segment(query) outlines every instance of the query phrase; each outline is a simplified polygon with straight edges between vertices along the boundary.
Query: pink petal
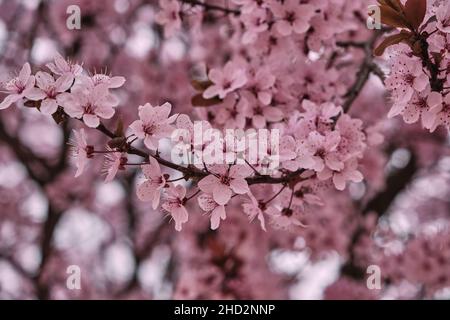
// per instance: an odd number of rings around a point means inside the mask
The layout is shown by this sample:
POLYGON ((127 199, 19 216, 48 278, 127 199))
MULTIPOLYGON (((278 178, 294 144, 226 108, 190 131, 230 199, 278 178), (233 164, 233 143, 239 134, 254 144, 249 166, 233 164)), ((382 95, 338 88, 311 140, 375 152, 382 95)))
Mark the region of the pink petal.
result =
POLYGON ((216 184, 213 189, 213 197, 216 202, 220 205, 224 205, 228 203, 231 198, 232 194, 232 190, 227 186, 223 184, 219 183, 221 184, 216 184))
POLYGON ((238 194, 244 194, 250 191, 246 180, 241 178, 239 179, 232 179, 230 183, 230 186, 233 191, 238 194))
POLYGON ((98 126, 100 123, 99 119, 96 115, 88 114, 84 114, 83 116, 83 120, 85 124, 89 127, 94 128, 98 127, 98 126))
POLYGON ((12 104, 16 102, 22 98, 22 96, 18 94, 13 94, 6 96, 4 100, 0 103, 0 110, 6 109, 7 108, 12 104))
POLYGON ((57 108, 58 108, 58 104, 57 104, 55 99, 54 99, 46 98, 48 99, 44 99, 41 103, 40 110, 43 114, 47 114, 50 115, 56 112, 57 108))
POLYGON ((211 193, 213 189, 215 186, 220 184, 219 179, 213 175, 208 175, 198 182, 198 186, 200 190, 207 193, 211 193))

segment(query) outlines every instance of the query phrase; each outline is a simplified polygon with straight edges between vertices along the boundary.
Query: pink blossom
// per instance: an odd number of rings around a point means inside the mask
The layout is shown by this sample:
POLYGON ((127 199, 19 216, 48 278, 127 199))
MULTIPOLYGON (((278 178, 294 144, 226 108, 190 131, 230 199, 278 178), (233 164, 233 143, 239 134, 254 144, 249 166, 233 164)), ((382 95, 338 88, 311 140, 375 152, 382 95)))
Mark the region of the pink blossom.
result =
POLYGON ((203 92, 203 96, 206 100, 217 96, 222 99, 229 93, 234 91, 242 87, 246 84, 247 80, 246 74, 244 69, 239 65, 231 61, 229 61, 222 70, 215 68, 210 70, 208 74, 209 79, 214 83, 210 86, 203 92))
POLYGON ((59 95, 69 89, 72 85, 74 79, 72 73, 66 73, 58 78, 56 81, 49 73, 38 71, 35 76, 35 77, 38 88, 30 88, 26 94, 26 98, 31 100, 36 101, 42 100, 40 107, 40 111, 45 114, 52 114, 56 112, 58 107, 57 98, 59 95))
POLYGON ((242 129, 245 127, 246 121, 246 116, 248 112, 248 104, 247 100, 243 97, 237 98, 232 95, 227 95, 223 102, 218 106, 219 109, 216 115, 215 119, 217 123, 222 125, 228 129, 233 129, 237 128, 242 129))
POLYGON ((445 97, 440 96, 436 94, 432 96, 427 101, 431 108, 430 113, 434 115, 434 120, 429 128, 433 133, 439 125, 443 125, 448 128, 450 128, 450 95, 445 95, 445 97))
POLYGON ((247 90, 254 94, 263 105, 269 105, 271 102, 276 78, 272 73, 269 68, 265 67, 260 67, 252 77, 249 81, 246 86, 247 90))
POLYGON ((182 22, 180 16, 180 12, 181 10, 179 1, 175 0, 159 0, 159 4, 162 10, 157 14, 155 18, 156 22, 164 26, 164 34, 166 37, 170 37, 175 34, 177 30, 181 29, 182 22))
POLYGON ((251 192, 247 193, 250 201, 246 200, 247 201, 243 202, 242 207, 244 212, 248 217, 250 221, 253 221, 256 217, 260 223, 261 228, 265 231, 266 231, 264 213, 261 207, 265 206, 261 206, 257 199, 255 198, 251 192))
POLYGON ((177 119, 178 113, 170 117, 169 116, 172 107, 170 103, 167 102, 162 105, 154 107, 149 103, 139 107, 139 120, 134 121, 130 126, 130 128, 135 135, 140 139, 144 139, 144 143, 147 148, 151 150, 158 150, 159 140, 169 137, 174 129, 173 125, 170 125, 177 119))
POLYGON ((206 193, 202 193, 198 198, 198 203, 201 209, 210 215, 211 230, 216 230, 219 226, 221 220, 226 220, 226 214, 224 205, 220 205, 214 200, 212 195, 206 193))
POLYGON ((258 34, 268 30, 267 15, 266 10, 257 8, 259 9, 251 11, 247 13, 243 12, 241 16, 241 20, 245 27, 245 31, 242 36, 242 43, 247 44, 255 42, 258 36, 258 34))
POLYGON ((108 99, 108 89, 103 85, 98 85, 97 87, 91 88, 76 87, 72 88, 71 93, 62 93, 57 96, 57 103, 62 106, 67 114, 72 117, 80 119, 82 118, 84 122, 88 127, 95 128, 99 126, 100 122, 100 118, 107 119, 112 118, 115 112, 113 105, 108 99))
POLYGON ((446 33, 450 33, 450 3, 446 2, 445 2, 437 9, 436 13, 437 23, 437 28, 441 31, 446 33))
POLYGON ((408 58, 395 61, 390 75, 385 81, 387 89, 391 90, 396 103, 403 104, 407 103, 412 98, 414 91, 422 92, 429 83, 428 77, 424 72, 420 60, 408 58))
POLYGON ((209 169, 210 174, 198 182, 198 186, 201 191, 212 194, 214 200, 220 205, 224 205, 228 203, 231 198, 233 191, 237 194, 244 194, 249 192, 247 181, 244 179, 249 176, 250 176, 252 172, 251 168, 246 165, 235 165, 231 166, 225 165, 211 165, 209 169))
POLYGON ((341 138, 339 132, 334 131, 329 133, 324 136, 317 132, 311 132, 308 137, 308 139, 305 146, 311 155, 311 157, 314 162, 314 166, 312 167, 315 171, 320 172, 327 167, 333 170, 339 170, 343 168, 343 164, 339 158, 337 151, 338 146, 341 138))
POLYGON ((62 76, 66 74, 70 74, 74 77, 79 76, 83 72, 83 68, 80 65, 65 59, 58 53, 55 57, 53 62, 46 64, 46 65, 51 71, 52 72, 57 75, 62 76))
POLYGON ((170 186, 166 191, 166 195, 167 195, 166 199, 162 204, 163 209, 170 213, 175 222, 175 228, 178 232, 182 230, 182 224, 188 221, 188 213, 184 205, 185 203, 186 189, 180 185, 175 186, 170 186))
POLYGON ((328 168, 318 173, 319 179, 324 180, 329 179, 332 175, 332 180, 336 188, 341 191, 345 189, 347 181, 351 181, 356 183, 362 181, 364 177, 358 169, 357 171, 358 163, 355 159, 353 159, 346 162, 343 169, 339 171, 334 171, 328 168))
POLYGON ((271 224, 278 229, 290 229, 293 227, 306 227, 298 218, 293 209, 288 209, 286 208, 279 210, 271 206, 266 210, 266 212, 270 219, 271 224))
POLYGON ((35 78, 31 74, 31 68, 29 63, 25 63, 22 68, 18 76, 13 78, 6 83, 2 84, 4 88, 8 94, 0 104, 0 110, 8 108, 12 104, 22 99, 35 84, 35 78))
POLYGON ((105 181, 106 182, 110 182, 114 179, 117 174, 118 170, 125 170, 125 166, 127 162, 127 157, 125 153, 117 151, 114 150, 109 147, 107 147, 107 152, 108 152, 105 156, 105 160, 103 168, 103 172, 106 174, 105 181))
POLYGON ((283 3, 275 1, 272 2, 271 7, 273 13, 276 19, 274 26, 277 31, 283 36, 287 36, 294 32, 298 34, 304 33, 308 30, 310 26, 309 21, 314 14, 314 7, 309 4, 299 4, 299 0, 287 0, 283 3))
POLYGON ((152 201, 152 206, 154 210, 159 206, 161 191, 166 185, 166 178, 161 173, 161 169, 159 164, 155 158, 149 157, 150 164, 146 164, 141 167, 146 179, 141 183, 137 187, 137 195, 140 200, 145 201, 152 201))
POLYGON ((257 100, 254 96, 250 94, 246 94, 245 96, 248 101, 247 117, 252 119, 252 126, 258 129, 266 128, 267 123, 274 122, 278 122, 282 120, 284 116, 282 110, 276 107, 264 105, 257 100))
POLYGON ((77 170, 75 176, 76 177, 80 176, 84 170, 86 164, 89 158, 93 157, 92 153, 94 150, 93 146, 88 146, 86 136, 84 129, 79 130, 73 130, 74 136, 69 143, 71 147, 72 154, 77 170))
POLYGON ((388 112, 388 117, 392 117, 398 114, 402 115, 405 122, 408 123, 413 123, 417 122, 421 117, 422 123, 425 128, 430 128, 434 123, 436 116, 436 107, 440 105, 442 101, 442 96, 437 92, 431 92, 427 91, 420 94, 416 92, 413 95, 412 99, 407 103, 403 105, 398 103, 394 104, 389 113, 388 112))
POLYGON ((102 85, 109 89, 113 89, 120 88, 125 83, 126 79, 121 76, 110 76, 106 74, 101 73, 97 73, 91 76, 82 75, 77 76, 75 86, 83 86, 88 88, 92 88, 98 85, 102 85))

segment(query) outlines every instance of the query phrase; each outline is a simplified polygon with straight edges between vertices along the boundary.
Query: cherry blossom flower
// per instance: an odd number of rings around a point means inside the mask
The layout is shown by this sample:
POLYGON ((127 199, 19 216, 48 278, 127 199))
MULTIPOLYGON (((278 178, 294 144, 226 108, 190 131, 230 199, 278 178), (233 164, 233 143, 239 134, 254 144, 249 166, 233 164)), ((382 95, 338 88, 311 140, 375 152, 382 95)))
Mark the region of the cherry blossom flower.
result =
POLYGON ((438 95, 432 95, 432 97, 430 93, 430 96, 427 102, 431 108, 430 111, 434 116, 434 120, 429 128, 431 132, 435 131, 439 125, 443 125, 448 128, 450 128, 450 95, 447 94, 445 97, 438 95))
POLYGON ((216 118, 217 123, 223 125, 224 128, 233 129, 237 128, 242 129, 245 127, 246 121, 246 116, 248 113, 248 104, 247 100, 243 97, 237 98, 231 95, 227 95, 223 102, 218 106, 219 109, 217 113, 216 118))
POLYGON ((324 136, 317 132, 311 132, 308 137, 308 139, 305 146, 310 153, 314 163, 313 169, 318 172, 321 172, 326 167, 327 167, 333 170, 340 170, 343 168, 343 164, 339 158, 338 154, 336 151, 339 144, 341 138, 339 132, 334 131, 329 133, 324 136))
POLYGON ((328 180, 332 175, 332 180, 336 188, 341 191, 345 189, 347 181, 351 181, 356 183, 361 182, 364 178, 361 172, 358 169, 357 171, 358 163, 356 159, 351 159, 344 164, 344 168, 339 171, 334 171, 328 168, 326 168, 321 172, 318 173, 318 178, 322 180, 328 180))
POLYGON ((83 68, 80 65, 70 61, 66 60, 58 53, 57 53, 55 57, 53 62, 46 64, 46 65, 51 71, 52 72, 57 75, 62 76, 66 74, 70 74, 74 77, 79 76, 83 72, 83 68))
POLYGON ((49 73, 38 71, 35 76, 35 77, 38 88, 30 88, 26 94, 26 98, 31 100, 36 101, 42 100, 40 107, 40 111, 45 114, 52 114, 56 112, 58 107, 57 98, 60 94, 64 92, 70 88, 72 84, 74 79, 72 73, 66 73, 58 78, 56 81, 49 73))
POLYGON ((247 90, 254 94, 263 105, 269 105, 272 100, 272 91, 276 81, 276 78, 267 67, 260 67, 246 85, 247 90))
POLYGON ((170 37, 175 34, 175 32, 181 28, 182 20, 181 22, 180 13, 181 9, 179 1, 175 0, 159 0, 159 4, 162 10, 157 14, 155 18, 156 22, 164 26, 164 33, 165 37, 170 37))
POLYGON ((103 168, 103 172, 106 174, 105 181, 106 182, 111 182, 115 177, 119 170, 125 170, 125 166, 128 160, 126 155, 127 154, 122 152, 116 151, 114 150, 109 147, 107 147, 107 152, 108 152, 105 156, 105 160, 103 168))
POLYGON ((144 139, 144 143, 147 148, 151 150, 158 150, 159 140, 169 137, 174 129, 173 122, 177 119, 178 113, 169 117, 172 107, 170 103, 167 102, 162 105, 154 107, 149 103, 139 107, 139 120, 134 121, 130 126, 130 128, 135 136, 141 139, 144 139))
POLYGON ((262 230, 266 231, 265 220, 264 213, 261 207, 265 208, 263 207, 265 206, 261 206, 257 199, 255 198, 251 192, 247 193, 249 201, 247 200, 242 203, 242 207, 244 212, 248 217, 251 223, 256 217, 260 223, 262 230))
POLYGON ((275 228, 280 229, 288 230, 294 227, 306 227, 298 218, 296 212, 292 209, 288 209, 286 208, 279 210, 272 206, 265 210, 270 219, 270 222, 275 228))
POLYGON ((57 96, 57 103, 63 107, 65 112, 70 116, 74 118, 83 119, 84 123, 89 127, 94 128, 98 127, 100 123, 100 118, 107 119, 112 118, 115 112, 114 107, 108 99, 108 89, 103 85, 99 85, 93 88, 86 88, 78 87, 72 88, 71 93, 62 93, 57 96))
POLYGON ((252 169, 246 165, 235 165, 231 166, 225 165, 213 165, 208 168, 211 174, 210 174, 198 182, 198 186, 200 190, 206 193, 212 193, 213 199, 220 205, 224 205, 228 203, 231 198, 233 191, 237 194, 244 194, 249 192, 247 181, 244 179, 252 174, 252 169))
POLYGON ((304 33, 308 30, 310 26, 309 21, 314 14, 315 9, 312 5, 308 4, 299 4, 298 0, 287 0, 283 3, 277 2, 276 1, 272 2, 271 7, 273 13, 276 19, 274 26, 277 31, 283 36, 287 36, 294 32, 298 34, 304 33))
POLYGON ((8 94, 0 104, 0 110, 8 108, 12 104, 20 100, 25 97, 29 90, 34 87, 35 82, 35 78, 31 74, 31 68, 29 63, 25 63, 22 68, 18 76, 13 78, 7 82, 2 85, 8 94))
POLYGON ((215 68, 210 70, 208 74, 209 79, 214 83, 210 86, 203 92, 203 96, 206 100, 217 96, 222 99, 229 93, 234 91, 244 86, 247 82, 246 71, 237 64, 235 62, 229 61, 222 70, 215 68))
POLYGON ((149 157, 150 164, 146 164, 141 167, 146 179, 141 183, 137 187, 137 195, 140 200, 145 201, 152 201, 152 205, 153 209, 157 208, 159 204, 162 189, 166 186, 166 180, 165 176, 161 174, 161 169, 159 163, 153 157, 149 157))
POLYGON ((185 201, 186 191, 185 187, 180 185, 175 186, 170 186, 166 191, 166 200, 162 204, 163 209, 170 213, 175 222, 175 228, 178 232, 182 230, 182 224, 188 221, 188 213, 185 207, 185 201))
POLYGON ((246 30, 242 36, 242 43, 247 44, 255 42, 258 36, 258 34, 268 30, 267 15, 266 10, 258 8, 257 10, 247 12, 243 12, 241 19, 244 25, 246 30))
POLYGON ((437 9, 436 13, 437 23, 437 28, 441 31, 445 33, 450 33, 450 3, 446 2, 445 2, 437 9))
POLYGON ((83 172, 87 162, 89 158, 92 158, 94 149, 93 147, 87 144, 86 134, 83 128, 78 130, 73 130, 74 136, 71 140, 69 144, 71 147, 72 154, 77 170, 75 174, 75 178, 76 177, 80 176, 83 172))
POLYGON ((416 92, 414 93, 412 98, 406 105, 396 104, 395 103, 388 114, 388 117, 392 117, 402 113, 403 119, 406 123, 413 123, 417 122, 421 117, 422 123, 425 128, 431 128, 435 121, 436 115, 436 107, 440 105, 442 101, 442 96, 437 92, 430 92, 428 91, 420 94, 416 92))
POLYGON ((118 76, 110 76, 106 74, 101 73, 97 73, 91 76, 82 75, 76 78, 83 85, 89 87, 94 87, 98 85, 103 85, 109 89, 114 89, 119 88, 124 84, 126 80, 124 77, 118 76))
POLYGON ((309 100, 304 100, 302 103, 302 107, 305 111, 302 115, 305 121, 309 122, 308 126, 310 128, 314 128, 321 133, 328 130, 330 126, 334 121, 334 118, 342 112, 342 108, 332 103, 324 103, 319 105, 309 100), (314 124, 311 127, 309 124, 314 124))
POLYGON ((245 98, 246 98, 248 102, 247 117, 251 119, 253 127, 260 129, 265 128, 267 123, 274 122, 278 122, 282 120, 284 116, 282 110, 276 107, 264 105, 257 100, 253 95, 249 94, 245 94, 245 98))
POLYGON ((422 92, 429 83, 428 76, 424 73, 421 62, 418 60, 409 58, 395 61, 390 75, 385 82, 388 89, 392 91, 393 98, 395 99, 396 103, 404 104, 411 100, 414 91, 422 92))
POLYGON ((216 230, 219 226, 221 220, 226 220, 226 214, 224 205, 220 205, 214 200, 212 195, 206 193, 202 193, 198 198, 198 203, 201 209, 210 215, 211 230, 216 230))

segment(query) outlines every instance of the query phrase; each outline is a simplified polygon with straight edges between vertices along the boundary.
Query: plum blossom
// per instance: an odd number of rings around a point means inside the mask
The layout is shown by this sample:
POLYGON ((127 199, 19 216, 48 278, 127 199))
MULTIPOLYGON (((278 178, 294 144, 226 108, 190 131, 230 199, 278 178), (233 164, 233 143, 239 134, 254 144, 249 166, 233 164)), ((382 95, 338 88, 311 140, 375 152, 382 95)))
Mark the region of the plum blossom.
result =
POLYGON ((62 93, 56 97, 57 103, 63 107, 65 112, 70 116, 74 118, 83 119, 84 123, 89 127, 94 128, 98 127, 100 123, 100 118, 107 119, 112 118, 115 112, 114 105, 108 99, 108 89, 103 85, 99 85, 93 88, 75 87, 71 89, 71 93, 62 93))
POLYGON ((358 163, 356 159, 352 159, 344 163, 344 168, 339 171, 334 171, 328 168, 326 168, 321 172, 318 173, 318 178, 322 180, 329 179, 332 175, 332 180, 337 190, 343 191, 345 188, 348 181, 356 182, 361 182, 364 178, 361 172, 357 169, 358 163))
POLYGON ((36 73, 35 77, 38 88, 34 87, 28 90, 26 97, 31 100, 36 101, 42 100, 40 107, 40 111, 45 114, 52 114, 56 112, 58 107, 57 99, 59 95, 69 89, 72 85, 74 79, 72 73, 66 73, 61 76, 56 80, 48 73, 40 71, 36 73))
POLYGON ((296 212, 292 209, 286 208, 279 210, 272 206, 265 210, 270 219, 270 223, 276 228, 281 229, 289 229, 292 227, 306 227, 298 218, 296 212))
POLYGON ((178 232, 182 230, 182 224, 188 221, 188 213, 185 207, 185 201, 186 191, 185 187, 179 185, 175 186, 171 185, 166 191, 166 198, 161 207, 169 213, 170 213, 175 222, 175 228, 178 232))
POLYGON ((450 129, 450 95, 447 94, 443 97, 439 95, 434 95, 429 97, 427 101, 430 107, 430 113, 434 115, 433 122, 429 128, 431 132, 435 131, 438 126, 442 125, 450 129))
POLYGON ((217 96, 222 99, 229 93, 234 91, 244 86, 247 82, 247 78, 245 70, 239 65, 233 61, 229 61, 224 67, 223 70, 216 68, 211 69, 208 74, 209 79, 212 81, 213 85, 209 86, 203 93, 203 96, 206 100, 217 96))
POLYGON ((254 94, 263 105, 268 105, 271 103, 273 94, 273 88, 276 82, 276 78, 271 72, 269 68, 265 67, 260 67, 250 79, 246 86, 247 90, 254 94))
POLYGON ((304 33, 308 30, 310 26, 309 21, 313 17, 315 8, 309 4, 299 4, 299 0, 287 0, 283 3, 275 1, 272 2, 271 7, 273 13, 275 17, 275 22, 274 27, 281 35, 285 36, 289 36, 293 32, 299 34, 304 33))
POLYGON ((31 73, 31 68, 29 63, 25 63, 20 71, 18 76, 13 78, 7 82, 2 84, 5 90, 8 94, 0 104, 0 110, 8 108, 12 104, 20 100, 25 97, 29 90, 34 87, 35 81, 35 77, 31 73))
POLYGON ((161 169, 159 164, 155 158, 149 157, 150 164, 143 165, 141 168, 145 176, 145 180, 137 186, 137 195, 140 200, 145 201, 152 201, 152 206, 154 210, 158 207, 160 200, 161 192, 166 185, 166 177, 161 174, 161 169))
POLYGON ((247 99, 243 97, 237 98, 232 95, 227 95, 223 102, 219 106, 218 104, 219 109, 217 112, 216 118, 217 123, 224 126, 224 128, 233 129, 237 128, 241 129, 245 128, 248 105, 247 99))
POLYGON ((228 203, 233 193, 242 194, 249 192, 248 184, 245 178, 251 175, 252 169, 246 165, 234 165, 230 166, 226 165, 213 165, 208 168, 211 174, 210 174, 198 182, 198 186, 201 191, 212 194, 214 200, 220 205, 224 205, 228 203))
POLYGON ((149 103, 139 107, 139 120, 134 121, 129 127, 137 138, 144 139, 144 144, 149 150, 158 150, 159 140, 169 137, 172 133, 174 129, 173 122, 177 119, 178 113, 169 117, 172 107, 170 103, 167 102, 162 105, 154 107, 149 103))
POLYGON ((420 60, 408 58, 400 60, 398 58, 394 63, 390 76, 385 81, 387 89, 392 90, 392 95, 396 102, 401 105, 407 103, 412 98, 414 91, 422 92, 429 83, 428 77, 424 72, 420 60))
POLYGON ((212 195, 206 193, 202 193, 198 198, 198 203, 201 209, 210 215, 211 230, 216 230, 219 226, 221 221, 226 219, 225 205, 220 205, 214 200, 212 195))
POLYGON ((304 120, 314 125, 308 127, 313 128, 322 133, 326 130, 328 130, 330 125, 334 122, 334 118, 339 115, 342 111, 342 107, 336 105, 332 103, 324 103, 319 105, 309 100, 304 100, 302 104, 302 108, 306 111, 302 115, 304 120))
POLYGON ((261 104, 253 95, 246 94, 245 96, 248 102, 247 117, 251 119, 253 126, 258 129, 266 128, 267 123, 273 122, 277 122, 281 121, 284 117, 282 110, 276 107, 261 104))
POLYGON ((84 75, 77 76, 77 85, 81 85, 83 86, 92 88, 98 85, 103 85, 109 89, 113 89, 120 88, 125 83, 126 79, 121 76, 110 76, 106 74, 101 73, 97 73, 91 76, 84 75))
POLYGON ((437 92, 429 92, 429 90, 421 94, 415 92, 412 98, 409 102, 402 106, 402 104, 394 104, 389 113, 388 112, 388 117, 393 117, 399 114, 402 114, 403 120, 407 123, 413 123, 417 122, 421 117, 422 123, 425 128, 431 128, 435 121, 436 115, 436 108, 441 104, 442 100, 442 96, 437 92))
POLYGON ((58 53, 57 53, 54 59, 54 62, 47 63, 46 65, 51 71, 52 72, 57 75, 62 76, 66 74, 70 74, 74 77, 81 75, 83 71, 83 69, 81 65, 75 63, 65 59, 58 53))
POLYGON ((170 37, 175 34, 175 32, 181 28, 182 21, 181 20, 180 13, 181 9, 179 1, 175 0, 160 0, 159 4, 162 10, 157 14, 155 18, 156 22, 164 26, 164 33, 165 37, 170 37))
POLYGON ((77 170, 75 174, 75 178, 76 177, 80 176, 83 172, 86 164, 89 158, 92 158, 94 149, 93 146, 88 145, 87 142, 86 135, 84 129, 80 129, 78 130, 73 130, 74 136, 70 141, 69 144, 71 147, 72 154, 77 170))
POLYGON ((243 202, 242 207, 244 212, 248 217, 251 223, 255 218, 257 218, 260 223, 262 230, 266 231, 265 219, 264 214, 265 205, 264 203, 260 203, 250 191, 246 194, 248 195, 248 199, 247 199, 243 202))
POLYGON ((127 154, 122 152, 116 151, 114 150, 109 147, 107 147, 107 152, 108 152, 105 156, 105 160, 103 168, 103 172, 104 172, 106 176, 105 178, 105 182, 110 182, 114 179, 117 174, 119 170, 125 170, 125 164, 126 166, 128 160, 126 155, 127 154))
POLYGON ((341 138, 339 132, 334 131, 329 133, 324 136, 317 132, 311 132, 305 145, 306 149, 311 154, 311 159, 315 162, 312 168, 319 173, 327 167, 333 170, 340 170, 343 168, 343 164, 339 158, 339 155, 337 151, 338 146, 341 138))
POLYGON ((267 15, 266 10, 258 8, 256 10, 248 12, 243 12, 241 19, 245 27, 245 31, 242 36, 242 43, 247 44, 255 42, 258 36, 258 34, 268 30, 267 15))
POLYGON ((450 33, 450 3, 446 2, 445 2, 437 9, 436 13, 437 23, 437 28, 441 31, 445 33, 450 33))

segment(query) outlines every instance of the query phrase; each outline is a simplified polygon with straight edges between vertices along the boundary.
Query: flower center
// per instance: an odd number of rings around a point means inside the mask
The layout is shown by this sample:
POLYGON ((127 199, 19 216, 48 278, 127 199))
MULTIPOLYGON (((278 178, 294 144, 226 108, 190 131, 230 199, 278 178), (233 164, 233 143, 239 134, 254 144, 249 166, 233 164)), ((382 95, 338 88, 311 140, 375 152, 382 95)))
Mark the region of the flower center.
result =
POLYGON ((231 179, 227 176, 221 176, 220 181, 223 184, 229 186, 230 184, 231 179))

